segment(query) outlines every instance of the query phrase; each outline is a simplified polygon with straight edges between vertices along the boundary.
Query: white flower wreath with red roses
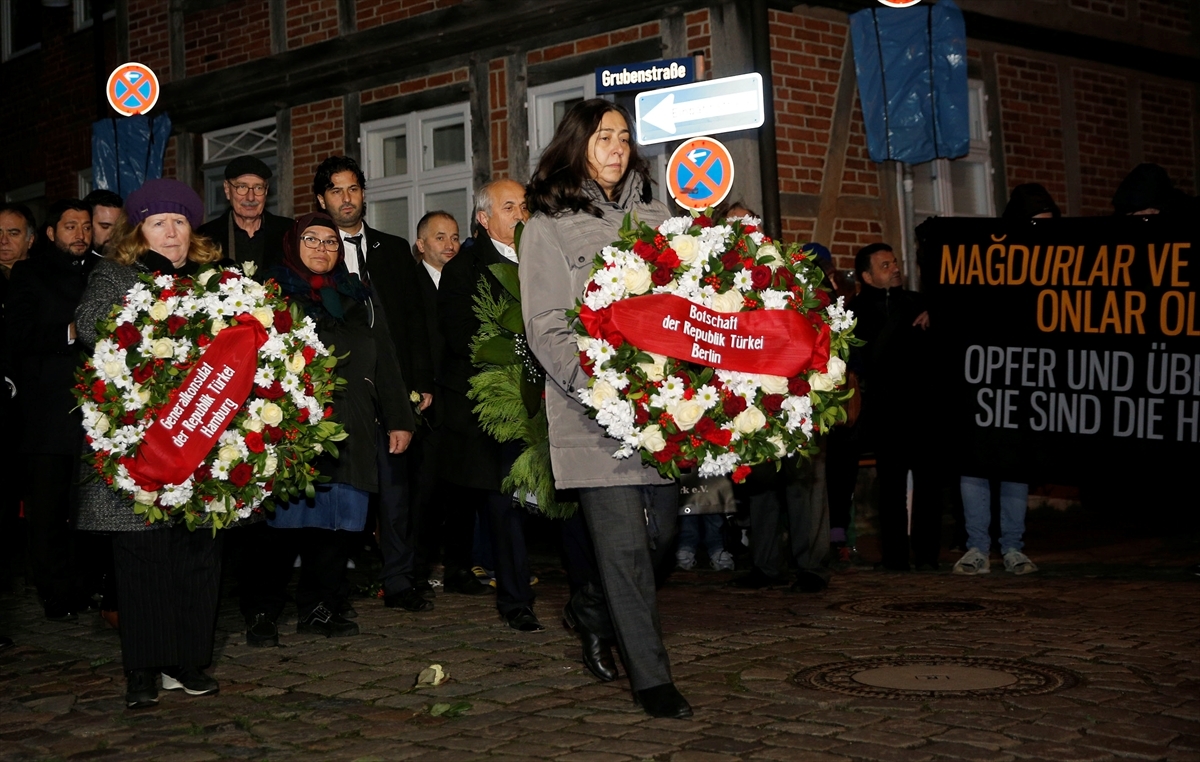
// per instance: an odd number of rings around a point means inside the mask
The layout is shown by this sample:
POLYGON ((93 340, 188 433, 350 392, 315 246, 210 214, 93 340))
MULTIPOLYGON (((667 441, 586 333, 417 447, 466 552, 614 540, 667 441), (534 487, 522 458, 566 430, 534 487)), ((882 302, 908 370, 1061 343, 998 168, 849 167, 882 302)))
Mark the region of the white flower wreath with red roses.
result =
POLYGON ((144 275, 105 319, 100 320, 94 354, 78 369, 75 393, 82 409, 84 427, 97 477, 134 501, 133 511, 150 523, 176 518, 191 528, 223 528, 273 505, 273 496, 281 499, 314 493, 313 483, 326 480, 309 463, 324 450, 337 455, 335 442, 346 438, 341 425, 329 419, 332 393, 341 382, 334 374, 336 360, 318 338, 313 321, 287 305, 273 280, 261 285, 235 270, 210 267, 191 277, 144 275))
POLYGON ((752 217, 732 218, 716 224, 706 215, 669 218, 655 229, 626 217, 618 241, 599 252, 584 297, 568 315, 576 327, 582 367, 592 377, 577 397, 619 445, 613 457, 626 458, 640 451, 643 460, 665 476, 677 477, 681 469, 695 468, 700 476, 730 475, 742 482, 754 465, 814 451, 813 436, 846 419, 845 404, 853 392, 845 388, 846 362, 853 339, 854 318, 840 299, 832 303, 814 254, 797 244, 779 246, 760 232, 760 220, 752 217))

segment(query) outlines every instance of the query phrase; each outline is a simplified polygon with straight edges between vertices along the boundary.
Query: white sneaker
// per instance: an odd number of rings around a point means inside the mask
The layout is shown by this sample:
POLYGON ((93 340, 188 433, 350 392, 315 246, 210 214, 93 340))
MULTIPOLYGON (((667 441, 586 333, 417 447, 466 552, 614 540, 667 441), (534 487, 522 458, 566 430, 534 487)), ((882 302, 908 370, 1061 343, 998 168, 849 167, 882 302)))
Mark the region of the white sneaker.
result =
POLYGON ((728 551, 722 550, 710 556, 710 561, 714 570, 721 571, 733 571, 735 567, 734 559, 728 551))
POLYGON ((1020 550, 1011 549, 1003 554, 1004 564, 1006 571, 1019 575, 1023 575, 1033 573, 1038 571, 1038 567, 1024 554, 1020 550))
POLYGON ((695 556, 693 551, 680 549, 676 552, 677 568, 683 570, 692 570, 695 566, 695 556))
POLYGON ((952 570, 954 574, 967 575, 974 575, 990 573, 990 562, 988 556, 983 553, 977 548, 970 548, 966 554, 955 563, 952 570))

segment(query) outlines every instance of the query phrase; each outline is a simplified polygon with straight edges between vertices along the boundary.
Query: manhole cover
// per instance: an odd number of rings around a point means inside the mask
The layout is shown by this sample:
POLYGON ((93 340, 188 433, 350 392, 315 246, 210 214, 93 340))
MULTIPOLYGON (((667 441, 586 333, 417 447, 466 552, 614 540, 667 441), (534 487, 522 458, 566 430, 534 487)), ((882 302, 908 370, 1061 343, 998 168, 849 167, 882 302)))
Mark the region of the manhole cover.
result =
POLYGON ((952 617, 986 616, 990 617, 1011 616, 1023 613, 1023 608, 1018 604, 978 599, 935 599, 883 597, 856 600, 832 605, 831 609, 860 615, 893 618, 952 617))
POLYGON ((796 675, 794 679, 799 685, 861 697, 918 700, 934 698, 983 698, 1043 694, 1075 686, 1080 679, 1074 674, 1062 669, 1001 658, 979 657, 915 657, 889 657, 833 663, 811 668, 796 675))

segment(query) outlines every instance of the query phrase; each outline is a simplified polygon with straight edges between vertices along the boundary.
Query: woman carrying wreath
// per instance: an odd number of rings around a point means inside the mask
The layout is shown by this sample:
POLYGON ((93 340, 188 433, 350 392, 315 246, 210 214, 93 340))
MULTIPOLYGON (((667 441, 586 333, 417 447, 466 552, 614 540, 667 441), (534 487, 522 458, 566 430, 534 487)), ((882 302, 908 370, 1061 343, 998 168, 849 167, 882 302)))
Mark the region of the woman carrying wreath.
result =
POLYGON ((315 321, 319 338, 340 359, 335 371, 347 384, 333 393, 333 412, 347 433, 336 460, 325 453, 313 464, 330 482, 317 486, 315 499, 300 499, 278 508, 270 522, 276 531, 268 554, 272 558, 260 581, 273 589, 280 608, 297 551, 301 559, 301 574, 295 597, 298 614, 297 631, 332 636, 358 635, 358 625, 340 614, 348 550, 347 534, 364 530, 370 493, 378 491, 377 426, 383 426, 388 434, 389 453, 402 454, 410 442, 415 425, 407 391, 383 314, 365 285, 345 267, 343 241, 332 219, 321 212, 303 215, 283 238, 284 264, 267 271, 280 285, 284 295, 315 321))
POLYGON ((576 104, 562 120, 528 187, 526 200, 532 214, 521 239, 520 282, 528 345, 547 372, 546 393, 552 467, 558 489, 578 489, 581 508, 592 537, 611 624, 601 611, 588 610, 580 595, 574 596, 563 615, 579 630, 586 644, 611 626, 627 670, 636 701, 651 716, 680 718, 692 715, 690 706, 674 685, 659 623, 650 537, 657 528, 656 547, 669 547, 676 531, 677 486, 637 460, 612 458, 617 445, 588 414, 575 395, 589 380, 580 365, 576 335, 567 322, 566 311, 574 308, 590 277, 595 253, 619 238, 619 229, 627 213, 654 227, 670 216, 668 208, 652 199, 646 164, 638 155, 625 110, 600 98, 576 104))
MULTIPOLYGON (((202 671, 211 661, 221 572, 221 535, 206 531, 189 532, 183 524, 149 523, 135 514, 132 500, 113 491, 101 479, 86 479, 81 488, 77 529, 111 533, 120 612, 122 658, 127 680, 126 707, 139 708, 156 704, 159 673, 165 690, 183 689, 189 696, 217 693, 219 683, 202 671)), ((98 340, 96 327, 138 282, 139 274, 193 275, 202 264, 217 262, 223 256, 210 240, 193 232, 203 220, 203 204, 196 192, 182 182, 169 179, 150 180, 130 194, 106 251, 106 257, 95 265, 75 315, 79 340, 90 351, 98 340)))

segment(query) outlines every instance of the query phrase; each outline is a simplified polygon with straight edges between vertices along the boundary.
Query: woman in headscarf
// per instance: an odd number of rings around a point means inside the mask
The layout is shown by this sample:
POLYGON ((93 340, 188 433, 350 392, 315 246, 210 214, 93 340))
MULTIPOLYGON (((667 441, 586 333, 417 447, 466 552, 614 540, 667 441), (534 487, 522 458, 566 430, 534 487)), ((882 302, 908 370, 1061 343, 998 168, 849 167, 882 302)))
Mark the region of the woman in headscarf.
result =
POLYGON ((415 425, 407 393, 385 319, 366 286, 345 267, 343 242, 332 219, 321 212, 301 216, 284 238, 284 264, 267 272, 281 285, 284 295, 315 321, 319 338, 340 359, 335 373, 347 383, 333 394, 333 419, 344 426, 348 437, 339 444, 340 458, 323 455, 314 465, 330 482, 317 486, 315 498, 298 500, 277 509, 270 523, 277 531, 275 564, 276 579, 270 582, 280 594, 285 589, 297 552, 301 560, 301 574, 295 598, 298 612, 297 631, 332 636, 358 635, 357 624, 343 616, 343 586, 348 555, 347 534, 364 530, 370 493, 378 491, 376 451, 378 425, 387 431, 389 453, 398 454, 408 447, 415 425))
MULTIPOLYGON (((120 615, 122 657, 127 679, 126 707, 139 708, 156 704, 159 673, 165 690, 181 689, 191 696, 218 692, 218 682, 202 671, 211 661, 221 570, 221 535, 206 531, 189 531, 183 524, 149 523, 134 513, 132 500, 113 491, 102 480, 91 478, 82 484, 77 529, 111 533, 120 615)), ((222 256, 219 248, 194 232, 203 219, 203 202, 191 187, 172 179, 150 180, 130 195, 106 250, 106 257, 95 265, 75 316, 79 340, 90 352, 97 340, 96 326, 138 281, 140 274, 192 275, 203 264, 217 262, 222 256)))
POLYGON ((657 528, 656 547, 669 549, 674 539, 678 497, 675 483, 644 467, 638 458, 613 459, 616 445, 576 398, 576 390, 587 386, 587 376, 580 367, 576 334, 567 323, 565 313, 584 292, 596 253, 615 240, 626 213, 654 227, 671 215, 662 203, 652 200, 647 167, 632 139, 628 115, 617 105, 595 98, 576 105, 564 116, 527 189, 526 201, 533 216, 524 229, 520 253, 520 275, 523 312, 529 346, 546 371, 546 392, 552 467, 558 489, 578 489, 581 508, 592 538, 610 620, 601 611, 586 610, 584 596, 574 595, 564 614, 584 638, 586 662, 590 643, 595 657, 605 627, 613 629, 637 701, 651 716, 680 718, 692 715, 690 706, 674 685, 659 623, 648 521, 657 528))

